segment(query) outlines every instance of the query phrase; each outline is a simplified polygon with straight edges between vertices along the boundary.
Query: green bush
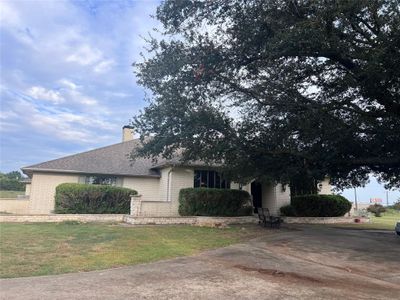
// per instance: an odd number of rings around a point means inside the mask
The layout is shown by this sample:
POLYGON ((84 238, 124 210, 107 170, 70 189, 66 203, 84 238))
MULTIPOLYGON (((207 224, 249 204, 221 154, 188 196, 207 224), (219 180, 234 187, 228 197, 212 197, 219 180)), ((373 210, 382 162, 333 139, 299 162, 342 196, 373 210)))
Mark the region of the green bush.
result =
POLYGON ((352 203, 342 196, 338 195, 321 195, 313 194, 311 195, 301 195, 292 197, 291 202, 295 216, 302 217, 338 217, 344 215, 351 210, 352 203))
POLYGON ((380 204, 372 204, 374 205, 370 205, 367 209, 367 211, 372 213, 376 216, 374 217, 381 217, 381 214, 386 211, 386 208, 384 207, 380 204))
POLYGON ((282 216, 285 216, 292 217, 296 216, 296 212, 294 207, 291 205, 285 205, 280 208, 280 212, 282 216))
POLYGON ((179 199, 179 214, 183 216, 237 216, 252 215, 252 210, 251 199, 248 192, 240 190, 205 188, 186 188, 180 190, 179 199))
POLYGON ((398 200, 391 206, 390 206, 392 209, 400 211, 400 200, 398 200))
POLYGON ((73 183, 64 183, 56 186, 55 205, 55 213, 65 214, 69 213, 74 214, 128 214, 130 211, 130 195, 134 195, 138 193, 132 189, 111 186, 107 185, 93 185, 73 183))

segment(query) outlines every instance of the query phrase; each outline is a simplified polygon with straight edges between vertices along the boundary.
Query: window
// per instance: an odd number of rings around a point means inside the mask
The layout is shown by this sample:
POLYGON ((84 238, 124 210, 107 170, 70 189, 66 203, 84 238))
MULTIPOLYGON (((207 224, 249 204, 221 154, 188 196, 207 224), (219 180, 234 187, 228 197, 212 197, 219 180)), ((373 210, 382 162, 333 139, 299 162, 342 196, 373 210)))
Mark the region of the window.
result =
POLYGON ((202 187, 215 188, 230 189, 230 181, 227 180, 222 177, 218 172, 209 170, 195 170, 194 173, 194 186, 195 188, 202 187))
POLYGON ((85 179, 85 183, 88 184, 92 184, 109 185, 116 186, 117 184, 117 177, 113 176, 107 176, 96 175, 92 176, 86 176, 85 179))

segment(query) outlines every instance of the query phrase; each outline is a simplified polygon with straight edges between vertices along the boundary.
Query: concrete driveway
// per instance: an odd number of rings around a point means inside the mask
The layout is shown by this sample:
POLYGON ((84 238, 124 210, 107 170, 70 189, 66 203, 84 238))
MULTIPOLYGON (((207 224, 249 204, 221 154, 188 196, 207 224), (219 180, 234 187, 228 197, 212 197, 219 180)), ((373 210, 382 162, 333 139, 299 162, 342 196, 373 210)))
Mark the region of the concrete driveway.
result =
POLYGON ((0 281, 1 299, 253 299, 400 299, 400 239, 390 232, 368 231, 341 229, 315 225, 316 226, 292 226, 277 230, 266 230, 261 232, 260 237, 252 241, 202 253, 196 256, 173 259, 153 263, 100 271, 28 278, 6 279, 0 281))

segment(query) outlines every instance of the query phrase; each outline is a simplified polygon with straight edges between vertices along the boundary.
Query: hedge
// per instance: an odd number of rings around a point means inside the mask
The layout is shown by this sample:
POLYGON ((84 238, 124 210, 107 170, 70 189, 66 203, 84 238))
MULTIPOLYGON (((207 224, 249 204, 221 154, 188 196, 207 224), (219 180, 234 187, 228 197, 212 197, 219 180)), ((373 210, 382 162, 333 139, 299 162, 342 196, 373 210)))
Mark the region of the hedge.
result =
POLYGON ((180 190, 179 197, 179 214, 183 216, 238 216, 251 215, 252 213, 251 199, 249 193, 245 191, 239 190, 208 188, 186 188, 180 190))
POLYGON ((313 194, 311 195, 303 195, 295 196, 291 198, 291 205, 284 206, 280 210, 282 215, 288 216, 307 217, 336 217, 343 216, 350 211, 352 203, 342 196, 338 195, 319 195, 313 194))
POLYGON ((106 185, 94 185, 74 183, 64 183, 56 186, 55 205, 55 213, 64 214, 70 213, 73 214, 126 214, 130 213, 130 195, 134 195, 138 193, 131 189, 106 185))

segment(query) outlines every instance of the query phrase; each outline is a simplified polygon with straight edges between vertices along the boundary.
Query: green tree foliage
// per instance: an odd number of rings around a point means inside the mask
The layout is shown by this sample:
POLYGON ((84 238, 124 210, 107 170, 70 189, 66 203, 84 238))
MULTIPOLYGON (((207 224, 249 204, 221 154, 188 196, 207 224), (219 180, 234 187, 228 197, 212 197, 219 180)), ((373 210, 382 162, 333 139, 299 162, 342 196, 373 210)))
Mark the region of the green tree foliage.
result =
POLYGON ((136 65, 139 82, 150 91, 149 104, 134 120, 133 124, 144 137, 151 135, 154 139, 147 139, 144 148, 135 155, 171 157, 180 148, 185 161, 199 159, 221 164, 227 174, 239 181, 264 177, 286 183, 300 179, 315 182, 329 175, 333 184, 342 187, 365 184, 371 172, 391 187, 400 186, 400 13, 398 1, 392 0, 329 1, 321 0, 252 0, 177 1, 165 0, 157 9, 156 17, 164 26, 161 37, 148 39, 148 57, 136 65))
POLYGON ((6 190, 23 191, 25 186, 24 184, 19 181, 22 179, 22 174, 18 171, 11 171, 13 172, 5 173, 1 173, 0 171, 0 190, 6 190))
POLYGON ((381 217, 381 214, 385 212, 386 212, 386 208, 384 207, 380 204, 372 204, 374 205, 370 205, 367 209, 367 211, 372 213, 376 216, 374 217, 381 217))
POLYGON ((390 207, 393 209, 400 211, 400 198, 390 207))

